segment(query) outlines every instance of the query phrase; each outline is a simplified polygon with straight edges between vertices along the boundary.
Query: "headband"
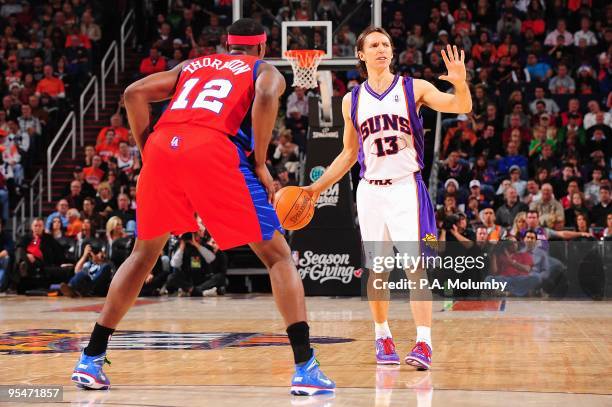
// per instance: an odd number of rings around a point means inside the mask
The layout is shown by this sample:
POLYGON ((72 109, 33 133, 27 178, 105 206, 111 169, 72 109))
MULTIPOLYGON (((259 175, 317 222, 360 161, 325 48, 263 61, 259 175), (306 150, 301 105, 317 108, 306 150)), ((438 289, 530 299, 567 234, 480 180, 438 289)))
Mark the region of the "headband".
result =
POLYGON ((267 39, 265 31, 264 33, 257 35, 246 36, 242 35, 236 35, 228 34, 227 41, 228 45, 257 45, 261 43, 265 43, 267 39))

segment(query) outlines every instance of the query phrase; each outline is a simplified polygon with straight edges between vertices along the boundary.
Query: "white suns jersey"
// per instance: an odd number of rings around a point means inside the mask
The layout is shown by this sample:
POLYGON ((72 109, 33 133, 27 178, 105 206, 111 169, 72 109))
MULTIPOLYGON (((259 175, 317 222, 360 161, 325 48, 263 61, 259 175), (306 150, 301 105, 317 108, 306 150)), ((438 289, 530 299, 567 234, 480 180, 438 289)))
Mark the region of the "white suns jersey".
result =
POLYGON ((358 158, 361 166, 361 177, 370 180, 382 180, 402 178, 419 171, 423 168, 423 157, 424 139, 422 122, 417 113, 415 104, 412 78, 396 75, 392 83, 384 93, 378 94, 372 90, 366 81, 352 90, 352 102, 351 117, 359 138, 360 149, 358 158))

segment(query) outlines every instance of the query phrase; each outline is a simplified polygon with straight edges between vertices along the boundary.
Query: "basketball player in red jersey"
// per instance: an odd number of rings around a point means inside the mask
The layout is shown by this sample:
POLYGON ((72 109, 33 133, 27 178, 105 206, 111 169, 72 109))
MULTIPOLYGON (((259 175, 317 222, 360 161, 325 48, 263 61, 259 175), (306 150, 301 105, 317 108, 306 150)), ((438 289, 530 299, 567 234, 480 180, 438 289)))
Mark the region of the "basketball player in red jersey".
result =
POLYGON ((120 321, 134 302, 171 233, 177 234, 198 230, 194 213, 200 214, 206 227, 222 249, 248 244, 268 268, 276 303, 285 321, 296 367, 291 386, 291 393, 299 396, 335 392, 335 384, 322 373, 310 345, 302 282, 293 262, 278 219, 271 204, 274 192, 272 178, 265 164, 267 151, 278 110, 279 98, 285 90, 285 80, 276 68, 263 62, 266 38, 264 28, 253 19, 240 19, 228 28, 228 54, 210 55, 183 62, 172 70, 151 75, 132 84, 125 91, 124 96, 130 128, 143 155, 143 166, 137 186, 137 238, 133 252, 121 266, 113 279, 102 311, 72 376, 76 386, 93 389, 108 389, 111 383, 102 371, 109 339, 120 321), (170 103, 151 134, 147 135, 149 124, 149 103, 169 99, 170 103))

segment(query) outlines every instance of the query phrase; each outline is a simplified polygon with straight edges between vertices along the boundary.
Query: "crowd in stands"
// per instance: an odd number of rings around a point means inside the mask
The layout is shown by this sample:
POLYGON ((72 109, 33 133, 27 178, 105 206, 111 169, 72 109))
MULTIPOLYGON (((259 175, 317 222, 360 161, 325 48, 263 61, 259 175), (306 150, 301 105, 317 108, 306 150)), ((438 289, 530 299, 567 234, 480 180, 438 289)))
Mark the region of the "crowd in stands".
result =
MULTIPOLYGON (((610 169, 612 129, 612 5, 596 0, 432 1, 428 15, 419 22, 406 13, 406 1, 383 1, 383 25, 394 39, 394 72, 432 81, 442 91, 451 85, 436 78, 446 71, 439 52, 450 43, 465 49, 468 78, 473 98, 473 111, 466 115, 444 115, 436 207, 440 241, 526 241, 519 255, 536 258, 530 238, 541 242, 557 239, 604 239, 612 235, 610 169)), ((0 110, 0 136, 5 138, 4 172, 17 182, 32 162, 26 151, 42 148, 46 127, 80 78, 87 75, 91 60, 88 50, 100 39, 100 28, 95 25, 96 12, 79 2, 81 7, 45 5, 32 15, 30 29, 17 29, 28 8, 12 15, 0 10, 10 35, 0 39, 5 51, 4 109, 0 110), (11 40, 20 33, 19 40, 42 52, 26 53, 11 40)), ((50 239, 63 246, 70 256, 48 260, 61 271, 63 260, 73 265, 64 282, 84 271, 83 258, 94 264, 102 260, 96 254, 99 247, 115 270, 133 242, 136 181, 142 162, 133 138, 125 126, 125 110, 121 101, 108 126, 101 128, 95 145, 85 146, 71 183, 66 186, 65 197, 42 225, 32 225, 32 240, 20 243, 29 255, 38 241, 50 246, 50 239)), ((184 59, 225 51, 225 27, 232 22, 231 2, 174 1, 155 5, 142 44, 143 55, 137 77, 172 68, 184 59)), ((199 238, 189 235, 174 240, 147 281, 147 294, 171 292, 198 295, 212 287, 224 288, 220 277, 227 266, 212 241, 201 233, 199 238), (207 271, 200 275, 184 268, 186 264, 199 265, 207 271)), ((300 160, 306 152, 309 91, 288 87, 269 152, 269 163, 277 188, 297 183, 300 160)), ((281 2, 253 2, 250 15, 264 24, 268 32, 268 56, 280 56, 280 24, 281 20, 332 20, 336 28, 351 9, 352 2, 323 0, 311 2, 285 0, 281 2)), ((335 32, 333 51, 335 55, 353 57, 356 38, 369 19, 352 19, 335 32)), ((341 96, 361 81, 356 71, 334 72, 334 94, 341 96)), ((295 27, 290 47, 324 48, 324 36, 316 30, 312 41, 295 27)), ((166 106, 160 105, 152 110, 157 117, 166 106)), ((0 204, 5 199, 0 188, 0 204)))

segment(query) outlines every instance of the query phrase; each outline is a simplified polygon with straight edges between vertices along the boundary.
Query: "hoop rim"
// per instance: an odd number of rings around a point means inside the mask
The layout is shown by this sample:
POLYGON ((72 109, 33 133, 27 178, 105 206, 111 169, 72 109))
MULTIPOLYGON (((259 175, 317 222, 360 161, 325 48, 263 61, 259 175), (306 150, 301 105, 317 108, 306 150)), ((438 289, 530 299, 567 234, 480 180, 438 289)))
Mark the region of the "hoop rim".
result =
POLYGON ((308 49, 304 49, 302 50, 288 50, 284 52, 284 58, 291 61, 296 60, 300 67, 311 68, 317 65, 317 61, 319 60, 326 54, 325 51, 320 50, 308 49))

